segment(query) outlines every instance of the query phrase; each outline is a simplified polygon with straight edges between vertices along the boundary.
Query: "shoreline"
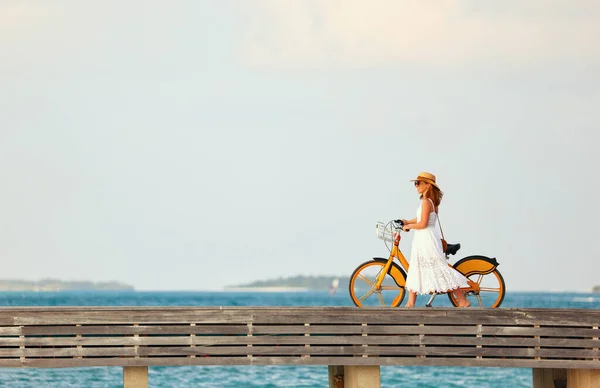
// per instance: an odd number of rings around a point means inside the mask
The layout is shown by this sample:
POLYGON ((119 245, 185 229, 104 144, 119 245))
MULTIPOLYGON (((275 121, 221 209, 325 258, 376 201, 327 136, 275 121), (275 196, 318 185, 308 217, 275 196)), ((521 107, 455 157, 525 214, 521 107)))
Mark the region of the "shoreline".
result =
POLYGON ((272 287, 226 287, 222 289, 222 291, 229 292, 305 292, 313 290, 309 288, 303 287, 293 287, 277 286, 272 287))

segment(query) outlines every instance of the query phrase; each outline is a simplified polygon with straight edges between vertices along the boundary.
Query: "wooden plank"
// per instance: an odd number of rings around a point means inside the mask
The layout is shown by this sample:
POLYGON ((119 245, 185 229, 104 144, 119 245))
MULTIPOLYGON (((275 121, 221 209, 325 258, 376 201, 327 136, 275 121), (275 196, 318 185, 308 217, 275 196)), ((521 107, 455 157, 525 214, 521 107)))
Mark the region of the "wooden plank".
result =
POLYGON ((351 325, 267 325, 263 326, 257 325, 203 325, 192 326, 188 325, 141 325, 137 326, 129 325, 125 326, 121 325, 45 326, 31 326, 15 327, 11 330, 6 330, 7 335, 22 335, 26 336, 41 335, 134 335, 172 335, 177 334, 216 335, 241 334, 239 335, 308 334, 314 335, 321 334, 432 334, 471 335, 522 336, 573 337, 582 337, 591 338, 598 337, 599 330, 595 329, 582 327, 577 328, 543 327, 537 328, 525 326, 518 326, 514 327, 504 326, 453 325, 449 326, 441 325, 389 325, 369 324, 365 326, 355 324, 351 325))
POLYGON ((211 312, 189 311, 183 311, 179 312, 173 311, 142 312, 136 311, 102 311, 90 310, 86 312, 42 312, 31 314, 25 314, 14 317, 15 324, 20 325, 69 325, 78 324, 82 325, 93 324, 136 324, 153 323, 155 324, 168 323, 244 323, 252 321, 252 314, 237 311, 215 310, 211 312))
POLYGON ((488 337, 437 335, 349 335, 306 336, 302 335, 276 336, 187 336, 133 336, 111 337, 107 336, 97 337, 26 337, 22 338, 14 337, 0 338, 0 347, 13 347, 24 346, 28 347, 51 346, 137 346, 160 345, 279 345, 341 344, 392 345, 414 344, 465 345, 531 347, 537 346, 544 347, 585 348, 592 349, 598 347, 598 341, 590 339, 538 338, 506 337, 488 337))
MULTIPOLYGON (((329 323, 333 324, 370 322, 391 323, 403 322, 408 323, 428 323, 445 322, 455 322, 458 317, 446 318, 446 309, 425 309, 415 312, 396 309, 317 308, 295 308, 291 309, 267 308, 242 309, 238 308, 216 309, 197 308, 177 309, 141 309, 127 308, 127 314, 123 314, 123 309, 50 309, 46 308, 30 311, 12 312, 11 316, 14 320, 15 325, 83 324, 104 323, 136 323, 141 324, 149 322, 156 323, 247 323, 262 324, 279 323, 283 324, 296 323, 329 323)), ((507 313, 502 313, 495 316, 497 322, 507 313)), ((512 322, 515 314, 509 314, 512 322)), ((523 316, 522 312, 517 316, 523 316)))
POLYGON ((312 355, 332 356, 355 355, 370 355, 382 357, 393 356, 462 357, 498 357, 543 358, 547 357, 556 358, 591 359, 600 357, 598 350, 546 348, 516 348, 457 346, 377 346, 344 345, 334 346, 313 346, 307 347, 303 345, 269 346, 254 346, 250 349, 246 346, 192 346, 114 347, 79 347, 57 348, 0 348, 0 358, 19 357, 103 357, 130 356, 173 356, 206 355, 236 356, 249 355, 312 355))
POLYGON ((192 326, 188 325, 139 325, 135 326, 131 325, 91 325, 75 326, 71 325, 63 326, 24 326, 22 330, 22 335, 82 335, 130 335, 139 334, 137 335, 184 334, 248 334, 249 330, 247 324, 239 325, 200 325, 192 326))
POLYGON ((505 326, 479 326, 475 324, 466 325, 391 325, 369 324, 365 326, 354 325, 321 326, 312 324, 308 326, 289 326, 285 325, 279 326, 270 325, 266 326, 252 325, 252 333, 257 334, 371 334, 438 334, 461 335, 474 335, 479 334, 483 335, 530 336, 565 337, 587 337, 592 338, 598 336, 598 331, 590 328, 558 328, 554 327, 550 328, 543 327, 537 328, 526 326, 509 327, 505 326))
POLYGON ((492 309, 474 308, 466 309, 444 308, 419 308, 407 309, 331 307, 249 308, 228 307, 224 308, 131 308, 89 308, 85 309, 67 308, 45 308, 0 309, 0 325, 46 325, 57 324, 136 323, 229 323, 277 324, 296 323, 327 323, 334 324, 375 322, 391 324, 400 322, 409 323, 444 323, 453 324, 473 323, 502 325, 506 324, 521 325, 558 325, 578 327, 585 326, 593 327, 600 325, 600 313, 594 310, 582 310, 562 309, 558 310, 528 309, 492 309))
POLYGON ((199 354, 208 355, 242 355, 246 354, 259 355, 268 355, 272 354, 285 355, 371 355, 383 357, 388 356, 467 356, 474 357, 479 356, 486 357, 513 357, 530 358, 541 357, 590 359, 599 357, 599 352, 595 350, 565 349, 544 348, 540 349, 528 348, 510 348, 488 347, 484 348, 468 347, 440 347, 432 346, 428 347, 408 346, 370 346, 366 347, 360 346, 316 346, 306 347, 299 345, 295 346, 255 346, 251 348, 243 347, 215 347, 207 346, 185 347, 141 347, 137 349, 140 356, 157 355, 195 355, 199 354))
POLYGON ((6 358, 0 358, 0 367, 10 367, 12 368, 17 367, 21 367, 22 365, 21 360, 17 358, 8 359, 6 358))
POLYGON ((246 324, 242 325, 200 325, 192 326, 188 325, 151 326, 145 325, 131 326, 27 326, 22 328, 22 335, 86 334, 256 334, 364 334, 459 334, 507 335, 516 336, 532 336, 536 335, 547 336, 574 337, 598 337, 598 330, 589 328, 553 327, 545 327, 537 328, 526 326, 483 326, 479 329, 476 324, 466 325, 429 325, 421 326, 417 324, 411 325, 389 325, 371 324, 363 326, 357 324, 351 325, 292 325, 252 325, 249 329, 246 324))
POLYGON ((138 355, 135 347, 110 347, 84 348, 70 347, 68 348, 4 348, 0 349, 0 358, 7 357, 92 357, 109 357, 132 356, 138 355))
MULTIPOLYGON (((454 358, 385 357, 298 357, 294 356, 260 357, 244 357, 192 357, 169 358, 165 357, 113 358, 52 359, 44 358, 34 358, 22 360, 21 366, 28 368, 64 368, 98 366, 179 366, 202 365, 354 365, 409 366, 454 366, 520 368, 559 368, 600 369, 600 362, 584 360, 542 360, 520 359, 454 358)), ((4 360, 0 359, 1 364, 4 360)))
MULTIPOLYGON (((67 368, 80 367, 103 366, 180 366, 203 365, 253 365, 253 359, 244 356, 242 357, 199 357, 193 358, 189 357, 179 358, 162 358, 158 357, 152 358, 143 357, 135 358, 90 358, 72 359, 70 358, 64 359, 32 358, 23 360, 22 366, 26 368, 67 368)), ((281 363, 265 364, 266 365, 286 365, 286 360, 275 360, 281 363)), ((313 364, 316 365, 328 365, 326 364, 313 364)))
MULTIPOLYGON (((482 358, 478 359, 468 358, 432 358, 428 357, 424 358, 410 357, 313 357, 252 357, 252 365, 330 365, 338 362, 344 365, 370 365, 393 366, 451 366, 521 368, 561 368, 600 369, 600 363, 596 361, 580 360, 540 360, 522 359, 482 358)), ((212 357, 209 357, 204 360, 210 360, 212 357)))
POLYGON ((528 325, 553 326, 590 327, 597 326, 600 321, 600 312, 596 310, 592 309, 570 310, 572 309, 487 309, 483 308, 475 309, 447 309, 447 318, 454 321, 458 324, 473 322, 484 324, 489 324, 502 325, 506 324, 515 325, 528 325))
MULTIPOLYGON (((353 314, 345 316, 326 315, 286 314, 245 315, 241 313, 220 311, 209 314, 163 314, 147 316, 143 314, 127 313, 107 314, 90 311, 86 313, 37 314, 33 316, 23 316, 15 317, 15 323, 21 325, 55 325, 78 324, 82 325, 95 324, 143 324, 152 323, 156 324, 165 323, 192 323, 201 324, 210 323, 214 324, 225 323, 292 324, 290 323, 301 324, 307 323, 316 324, 320 323, 341 324, 370 322, 389 323, 397 323, 399 319, 379 314, 371 316, 364 314, 353 314)), ((432 323, 439 322, 435 316, 424 316, 404 316, 401 321, 405 323, 432 323)))
POLYGON ((2 326, 4 327, 0 327, 0 336, 17 336, 22 335, 21 326, 2 326))
POLYGON ((480 334, 487 335, 510 336, 535 336, 558 337, 568 338, 571 337, 583 337, 592 338, 597 335, 598 331, 590 328, 572 328, 568 327, 564 328, 554 327, 542 327, 538 328, 532 327, 514 327, 482 326, 480 334))

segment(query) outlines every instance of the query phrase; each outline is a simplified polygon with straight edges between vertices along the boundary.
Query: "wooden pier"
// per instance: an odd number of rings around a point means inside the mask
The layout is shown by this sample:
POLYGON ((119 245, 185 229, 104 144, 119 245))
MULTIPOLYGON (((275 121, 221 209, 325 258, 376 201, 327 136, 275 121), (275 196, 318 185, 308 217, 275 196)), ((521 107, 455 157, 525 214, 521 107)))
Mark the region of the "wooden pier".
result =
POLYGON ((571 388, 600 388, 600 311, 589 309, 518 309, 398 308, 394 309, 339 307, 0 307, 0 367, 41 368, 104 366, 124 366, 124 388, 148 387, 148 366, 222 365, 329 365, 329 386, 337 388, 380 387, 380 366, 451 366, 532 368, 534 388, 566 387, 571 388))

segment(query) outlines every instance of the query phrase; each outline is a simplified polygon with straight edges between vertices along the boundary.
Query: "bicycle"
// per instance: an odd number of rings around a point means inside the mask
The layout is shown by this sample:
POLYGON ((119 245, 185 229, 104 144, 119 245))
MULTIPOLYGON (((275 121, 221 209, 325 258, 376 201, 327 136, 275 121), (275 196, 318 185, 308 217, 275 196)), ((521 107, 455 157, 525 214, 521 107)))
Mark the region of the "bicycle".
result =
MULTIPOLYGON (((359 307, 376 305, 394 307, 400 306, 406 294, 405 285, 409 264, 399 248, 403 224, 402 220, 393 220, 385 224, 379 221, 376 225, 377 237, 383 240, 390 253, 388 259, 376 257, 359 265, 352 273, 349 283, 349 293, 354 304, 359 307), (394 262, 394 258, 398 259, 400 265, 394 262), (388 248, 388 242, 394 243, 388 248), (370 297, 375 295, 377 300, 370 297)), ((505 296, 505 282, 497 268, 499 264, 496 259, 480 255, 474 255, 463 258, 450 266, 462 273, 468 280, 469 287, 461 288, 467 297, 476 297, 479 307, 487 307, 496 308, 500 306, 505 296)), ((458 242, 457 244, 448 244, 445 252, 446 258, 457 253, 461 246, 458 242)), ((436 296, 443 293, 432 292, 426 306, 430 308, 436 296)), ((448 296, 452 305, 458 307, 458 301, 451 291, 448 296)))

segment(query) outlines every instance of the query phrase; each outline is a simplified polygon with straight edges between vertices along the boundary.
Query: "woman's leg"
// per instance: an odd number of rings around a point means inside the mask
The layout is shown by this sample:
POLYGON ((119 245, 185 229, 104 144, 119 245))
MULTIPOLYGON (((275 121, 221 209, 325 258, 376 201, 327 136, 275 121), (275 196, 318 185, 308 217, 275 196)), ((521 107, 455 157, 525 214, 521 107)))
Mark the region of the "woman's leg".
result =
POLYGON ((470 305, 470 303, 466 298, 464 291, 460 289, 456 289, 453 293, 457 299, 459 304, 459 307, 469 307, 470 305))
POLYGON ((405 306, 406 307, 414 307, 416 300, 417 294, 414 292, 413 291, 409 291, 409 294, 408 301, 405 306))

